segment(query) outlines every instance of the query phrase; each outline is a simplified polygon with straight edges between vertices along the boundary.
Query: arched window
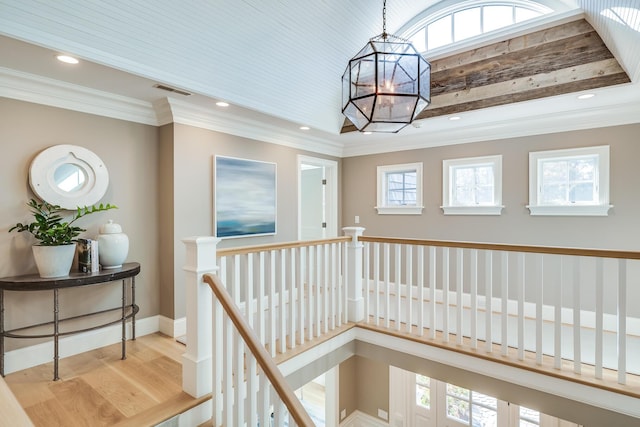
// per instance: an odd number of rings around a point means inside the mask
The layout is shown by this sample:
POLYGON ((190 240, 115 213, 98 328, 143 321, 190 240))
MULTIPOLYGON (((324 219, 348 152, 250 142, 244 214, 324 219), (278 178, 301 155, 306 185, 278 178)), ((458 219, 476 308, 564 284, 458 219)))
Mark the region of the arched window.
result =
POLYGON ((456 2, 454 6, 443 9, 431 14, 431 10, 424 11, 426 16, 417 18, 406 33, 407 37, 418 51, 425 52, 454 43, 465 40, 551 13, 552 9, 540 3, 529 1, 486 1, 480 2, 476 1, 456 2))

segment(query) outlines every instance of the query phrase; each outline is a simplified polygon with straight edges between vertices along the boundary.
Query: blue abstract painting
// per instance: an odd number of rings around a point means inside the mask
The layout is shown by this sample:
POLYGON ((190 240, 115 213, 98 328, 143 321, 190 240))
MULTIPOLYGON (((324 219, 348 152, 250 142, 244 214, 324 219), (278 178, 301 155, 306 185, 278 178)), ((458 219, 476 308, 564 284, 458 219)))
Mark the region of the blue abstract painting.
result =
POLYGON ((263 235, 276 233, 276 164, 272 163, 219 156, 215 156, 215 200, 216 222, 216 236, 221 238, 263 235))

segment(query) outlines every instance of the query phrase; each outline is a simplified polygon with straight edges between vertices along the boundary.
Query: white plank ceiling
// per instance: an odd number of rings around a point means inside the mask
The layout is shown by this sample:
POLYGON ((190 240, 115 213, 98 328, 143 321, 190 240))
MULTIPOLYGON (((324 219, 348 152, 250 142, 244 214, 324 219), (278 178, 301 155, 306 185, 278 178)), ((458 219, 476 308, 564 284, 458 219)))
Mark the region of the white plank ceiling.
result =
MULTIPOLYGON (((152 87, 157 82, 194 93, 190 98, 169 94, 172 109, 184 102, 195 108, 214 110, 213 100, 226 100, 235 108, 210 120, 208 127, 240 134, 234 127, 249 123, 262 127, 263 139, 343 156, 539 133, 541 128, 551 131, 618 124, 640 121, 640 0, 584 0, 562 2, 563 7, 583 12, 632 79, 631 85, 602 89, 591 104, 576 102, 575 96, 552 97, 506 108, 498 107, 467 113, 455 124, 442 117, 428 119, 395 135, 338 134, 344 119, 341 113, 341 76, 348 61, 368 39, 382 32, 382 1, 364 0, 190 0, 186 1, 164 0, 107 1, 89 0, 0 0, 0 96, 38 101, 38 95, 18 95, 16 87, 29 81, 44 85, 58 81, 58 87, 76 90, 80 88, 112 94, 127 100, 131 108, 159 104, 168 94, 152 87), (82 66, 73 70, 50 61, 54 51, 70 53, 84 59, 82 66), (300 125, 308 125, 313 129, 303 134, 296 129, 300 125), (211 124, 223 121, 229 117, 229 126, 211 124)), ((388 31, 396 32, 419 13, 438 3, 433 1, 389 0, 387 16, 388 31)), ((261 138, 260 130, 243 136, 261 138)), ((152 123, 152 118, 136 120, 152 123)), ((53 99, 41 102, 54 104, 53 99)))

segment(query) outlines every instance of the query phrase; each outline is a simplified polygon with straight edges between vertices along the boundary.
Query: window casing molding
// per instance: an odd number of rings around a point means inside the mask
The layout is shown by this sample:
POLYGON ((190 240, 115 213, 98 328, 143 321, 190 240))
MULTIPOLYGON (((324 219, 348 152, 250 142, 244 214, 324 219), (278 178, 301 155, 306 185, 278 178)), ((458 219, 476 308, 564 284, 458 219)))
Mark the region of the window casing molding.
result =
POLYGON ((444 160, 443 163, 443 204, 441 207, 445 215, 500 215, 503 208, 502 201, 502 155, 489 156, 444 160), (458 203, 454 194, 455 190, 455 180, 454 173, 457 169, 468 168, 480 168, 483 167, 491 167, 493 174, 493 185, 491 203, 485 203, 479 202, 475 205, 458 203))
POLYGON ((377 167, 377 204, 376 209, 379 215, 397 214, 404 215, 421 215, 423 208, 423 165, 420 161, 419 163, 413 163, 379 166, 377 167), (415 172, 415 202, 400 205, 391 203, 388 196, 389 192, 388 178, 390 174, 399 174, 412 173, 415 172))
MULTIPOLYGON (((608 210, 614 206, 609 204, 609 189, 610 163, 609 146, 595 146, 589 147, 533 152, 529 152, 529 203, 526 207, 530 210, 530 215, 535 216, 608 216, 608 210), (543 172, 544 164, 554 161, 561 163, 584 161, 594 160, 593 180, 593 199, 589 201, 566 200, 556 203, 544 201, 544 190, 545 186, 543 172)), ((570 190, 572 181, 569 177, 564 185, 570 190)))

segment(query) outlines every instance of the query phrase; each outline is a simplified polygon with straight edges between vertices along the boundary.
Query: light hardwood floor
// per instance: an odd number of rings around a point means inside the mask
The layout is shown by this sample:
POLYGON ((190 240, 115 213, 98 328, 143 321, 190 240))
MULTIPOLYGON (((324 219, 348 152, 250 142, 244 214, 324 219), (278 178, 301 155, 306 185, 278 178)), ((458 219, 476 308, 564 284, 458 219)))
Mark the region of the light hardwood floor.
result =
POLYGON ((60 360, 60 381, 52 381, 53 362, 7 375, 5 381, 35 425, 48 427, 61 426, 67 427, 84 426, 153 426, 206 400, 193 398, 182 391, 181 355, 186 348, 172 338, 159 334, 152 334, 127 343, 127 360, 120 360, 120 343, 60 360))

